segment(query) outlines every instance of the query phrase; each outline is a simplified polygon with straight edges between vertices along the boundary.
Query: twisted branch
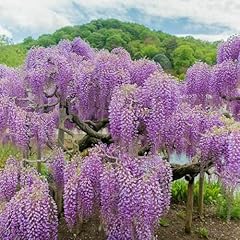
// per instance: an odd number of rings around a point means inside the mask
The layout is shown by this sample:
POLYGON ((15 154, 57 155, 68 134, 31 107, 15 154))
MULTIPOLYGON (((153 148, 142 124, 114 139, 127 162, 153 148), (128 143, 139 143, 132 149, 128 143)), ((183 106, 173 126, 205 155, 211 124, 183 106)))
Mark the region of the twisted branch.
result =
MULTIPOLYGON (((98 139, 105 141, 107 141, 111 139, 111 135, 109 134, 104 134, 100 133, 97 131, 96 131, 88 125, 88 124, 81 120, 80 119, 77 115, 73 114, 71 114, 71 118, 72 122, 73 122, 83 131, 90 137, 98 139)), ((104 125, 102 122, 101 126, 104 125)))

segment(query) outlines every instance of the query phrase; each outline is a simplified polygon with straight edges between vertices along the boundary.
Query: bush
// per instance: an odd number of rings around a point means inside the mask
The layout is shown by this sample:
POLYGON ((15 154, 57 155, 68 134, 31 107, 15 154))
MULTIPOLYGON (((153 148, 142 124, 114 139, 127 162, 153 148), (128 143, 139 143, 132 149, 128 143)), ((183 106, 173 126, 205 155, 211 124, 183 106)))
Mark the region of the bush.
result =
MULTIPOLYGON (((220 196, 222 196, 221 189, 221 187, 219 183, 217 182, 212 182, 210 183, 205 181, 204 186, 204 203, 207 204, 216 204, 217 201, 220 196)), ((198 196, 199 198, 198 192, 199 186, 199 182, 197 182, 194 189, 194 200, 197 204, 198 202, 198 196)))
POLYGON ((207 229, 203 227, 201 227, 197 229, 196 232, 199 236, 201 238, 208 239, 209 234, 207 229))
MULTIPOLYGON (((220 184, 216 182, 212 182, 210 183, 206 181, 205 180, 204 187, 204 203, 207 204, 215 204, 221 195, 221 188, 220 184)), ((178 181, 174 181, 172 185, 172 202, 175 203, 182 203, 186 202, 187 198, 187 182, 184 180, 176 180, 178 181)), ((197 204, 198 202, 198 196, 199 198, 198 192, 199 186, 199 182, 196 182, 195 186, 194 184, 194 203, 197 204)))
MULTIPOLYGON (((204 186, 204 203, 208 205, 214 205, 216 208, 216 215, 221 218, 227 220, 228 218, 228 209, 229 204, 231 206, 230 213, 230 219, 232 219, 236 220, 240 219, 240 193, 236 194, 232 199, 232 203, 228 201, 230 201, 229 194, 227 195, 221 191, 221 185, 217 182, 210 182, 205 181, 204 186)), ((175 203, 185 203, 187 199, 187 182, 184 180, 178 180, 173 182, 172 187, 172 202, 175 203)), ((199 182, 196 182, 195 186, 194 187, 194 204, 197 205, 198 203, 198 196, 199 182)))
POLYGON ((175 203, 182 203, 186 201, 187 197, 187 185, 186 181, 182 180, 177 180, 172 183, 172 187, 171 191, 172 195, 172 202, 175 203))
POLYGON ((235 220, 239 220, 240 218, 240 195, 239 193, 235 195, 232 200, 232 203, 229 204, 226 197, 223 194, 222 196, 218 198, 216 205, 216 212, 217 216, 218 216, 223 219, 227 220, 229 216, 229 218, 235 220), (231 205, 230 212, 228 212, 228 206, 231 205))

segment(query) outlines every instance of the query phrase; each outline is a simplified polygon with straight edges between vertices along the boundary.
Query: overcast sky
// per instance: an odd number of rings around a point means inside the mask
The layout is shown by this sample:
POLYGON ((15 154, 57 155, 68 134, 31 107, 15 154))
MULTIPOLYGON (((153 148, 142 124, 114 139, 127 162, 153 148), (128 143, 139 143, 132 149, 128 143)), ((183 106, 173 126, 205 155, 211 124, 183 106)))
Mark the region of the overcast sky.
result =
POLYGON ((160 30, 173 34, 182 36, 189 35, 206 40, 211 41, 225 39, 231 35, 240 33, 240 0, 144 0, 51 0, 0 0, 0 34, 4 34, 11 38, 16 42, 23 40, 26 36, 32 36, 35 38, 44 33, 51 33, 61 27, 68 25, 77 25, 85 23, 97 18, 116 18, 122 20, 141 23, 153 29, 160 30))

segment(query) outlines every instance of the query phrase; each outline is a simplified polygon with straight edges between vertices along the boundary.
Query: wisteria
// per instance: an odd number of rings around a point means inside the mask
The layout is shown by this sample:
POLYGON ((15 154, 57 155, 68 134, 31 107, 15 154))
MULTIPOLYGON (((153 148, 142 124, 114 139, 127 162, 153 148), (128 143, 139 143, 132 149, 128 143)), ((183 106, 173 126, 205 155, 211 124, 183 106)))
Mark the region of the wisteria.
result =
POLYGON ((142 112, 141 115, 142 120, 146 126, 147 135, 149 140, 153 146, 154 151, 160 148, 164 145, 166 134, 166 130, 167 122, 169 118, 173 113, 177 107, 179 103, 180 99, 180 94, 177 83, 170 75, 160 73, 156 73, 151 75, 144 84, 138 95, 138 100, 140 104, 140 108, 142 112))
POLYGON ((53 239, 57 239, 57 233, 58 221, 56 213, 56 205, 53 200, 49 194, 48 190, 44 183, 38 182, 38 184, 34 184, 30 186, 23 187, 6 205, 4 209, 0 214, 0 235, 1 239, 5 240, 14 239, 53 239))
POLYGON ((154 72, 159 71, 159 72, 163 71, 160 65, 157 65, 155 62, 145 59, 141 60, 139 60, 133 61, 133 62, 131 70, 131 82, 141 86, 142 85, 143 85, 147 78, 151 76, 154 72))
POLYGON ((238 147, 240 139, 240 136, 238 132, 237 133, 233 132, 228 137, 227 142, 228 146, 227 151, 227 155, 223 166, 221 170, 221 176, 223 179, 224 183, 228 186, 236 187, 238 186, 240 182, 239 177, 240 173, 239 166, 240 160, 240 156, 238 147))
MULTIPOLYGON (((38 239, 50 240, 58 238, 58 222, 66 224, 69 231, 76 236, 81 230, 81 224, 96 218, 104 231, 107 239, 153 239, 159 220, 169 210, 171 197, 170 189, 172 180, 176 180, 175 165, 169 164, 171 153, 184 154, 190 159, 188 167, 195 166, 193 177, 198 173, 196 168, 206 171, 211 165, 226 187, 238 187, 240 183, 240 161, 239 157, 240 129, 239 123, 240 115, 239 89, 240 43, 238 35, 220 44, 217 55, 217 64, 210 66, 202 62, 197 62, 186 71, 186 78, 183 82, 164 72, 160 65, 148 59, 134 60, 125 49, 100 50, 94 49, 82 39, 62 40, 55 46, 47 47, 34 47, 29 50, 24 65, 16 69, 0 65, 0 140, 3 144, 7 139, 24 156, 17 160, 10 158, 6 163, 5 168, 0 171, 0 202, 5 204, 0 211, 0 238, 4 240, 21 239, 31 240, 38 239)), ((191 170, 185 169, 186 173, 177 178, 183 177, 191 170)))
POLYGON ((9 201, 15 194, 18 190, 19 186, 20 170, 20 165, 18 161, 14 159, 11 158, 7 160, 5 167, 0 173, 0 201, 9 201))
POLYGON ((55 148, 48 162, 48 165, 49 171, 52 176, 55 183, 56 187, 62 190, 64 185, 64 174, 65 160, 64 153, 61 148, 55 148))
MULTIPOLYGON (((136 158, 126 155, 119 156, 119 158, 115 157, 111 157, 117 162, 106 164, 100 179, 101 185, 102 214, 107 228, 108 239, 118 239, 123 237, 125 239, 145 239, 143 238, 151 239, 153 235, 154 227, 157 221, 164 213, 168 209, 170 202, 170 193, 171 171, 168 164, 167 164, 158 156, 143 157, 142 159, 136 158), (138 219, 137 223, 134 219, 138 219)), ((106 156, 106 160, 110 157, 106 156)))
POLYGON ((114 139, 124 146, 134 144, 134 140, 136 140, 136 138, 139 122, 139 107, 137 101, 137 94, 138 90, 136 85, 132 85, 128 84, 129 85, 125 85, 118 87, 120 88, 115 89, 109 108, 110 131, 114 139))
POLYGON ((44 180, 41 176, 37 171, 35 168, 30 167, 26 167, 21 170, 20 175, 19 183, 21 188, 26 187, 30 187, 34 185, 37 185, 38 183, 42 183, 44 180))
POLYGON ((239 140, 239 134, 238 132, 240 128, 239 123, 228 119, 223 119, 221 125, 217 127, 216 126, 208 131, 201 137, 200 142, 200 146, 199 148, 203 157, 205 160, 210 158, 213 159, 216 165, 216 170, 219 176, 221 177, 222 181, 226 187, 231 187, 236 188, 239 184, 239 168, 238 149, 237 145, 239 140))
POLYGON ((238 36, 233 36, 229 38, 228 41, 224 42, 221 43, 218 48, 217 57, 217 61, 218 63, 222 63, 224 61, 229 60, 233 60, 233 61, 238 59, 240 51, 240 37, 238 36))
POLYGON ((94 51, 90 46, 89 44, 84 41, 80 38, 76 38, 72 41, 71 45, 72 47, 72 51, 78 55, 83 56, 86 60, 90 59, 94 57, 94 51))
POLYGON ((67 172, 67 177, 65 177, 64 194, 64 213, 66 221, 70 229, 73 229, 80 221, 80 223, 85 219, 89 218, 93 214, 94 200, 94 189, 90 179, 86 175, 86 178, 82 173, 81 165, 77 166, 76 167, 75 163, 70 163, 71 167, 66 169, 74 169, 73 173, 67 172))
POLYGON ((204 107, 209 100, 208 97, 211 93, 211 88, 209 83, 211 76, 211 67, 204 63, 197 63, 187 70, 185 83, 186 85, 185 94, 186 92, 187 97, 189 97, 189 101, 193 106, 202 104, 204 107))
POLYGON ((237 64, 230 60, 229 61, 225 61, 220 64, 215 65, 212 70, 212 75, 210 81, 210 82, 212 89, 211 88, 213 97, 218 97, 220 98, 228 96, 228 97, 235 96, 237 92, 238 76, 237 64))

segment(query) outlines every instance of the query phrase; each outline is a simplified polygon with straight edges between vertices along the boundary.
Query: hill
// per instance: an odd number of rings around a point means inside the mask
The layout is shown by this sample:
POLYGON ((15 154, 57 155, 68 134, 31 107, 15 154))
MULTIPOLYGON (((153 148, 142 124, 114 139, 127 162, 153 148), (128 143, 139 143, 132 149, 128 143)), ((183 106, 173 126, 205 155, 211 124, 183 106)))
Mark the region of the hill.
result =
POLYGON ((99 19, 83 25, 71 26, 64 27, 51 34, 43 34, 37 40, 30 37, 25 38, 23 42, 17 45, 9 44, 4 44, 0 45, 0 62, 12 66, 16 66, 22 63, 23 60, 28 49, 34 46, 43 46, 45 47, 56 44, 62 39, 67 39, 71 40, 79 36, 90 43, 92 47, 99 49, 105 48, 110 50, 120 46, 128 50, 133 58, 137 59, 145 57, 159 62, 165 70, 181 78, 183 78, 187 68, 197 61, 203 61, 209 64, 214 64, 216 57, 216 50, 217 42, 212 43, 195 39, 191 37, 178 37, 159 31, 152 30, 140 24, 124 22, 114 19, 103 20, 99 19))

